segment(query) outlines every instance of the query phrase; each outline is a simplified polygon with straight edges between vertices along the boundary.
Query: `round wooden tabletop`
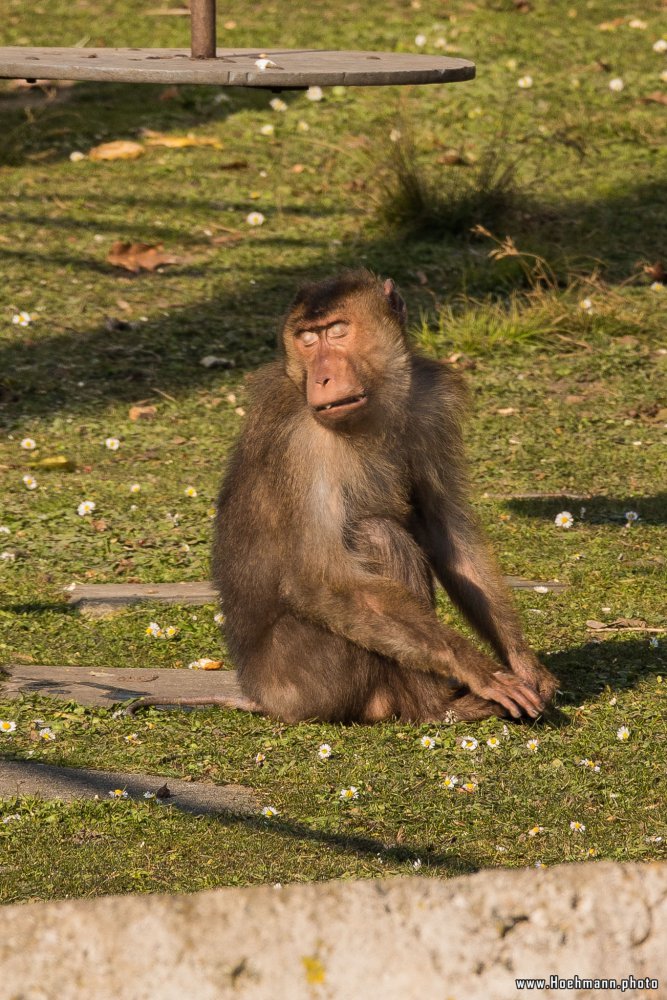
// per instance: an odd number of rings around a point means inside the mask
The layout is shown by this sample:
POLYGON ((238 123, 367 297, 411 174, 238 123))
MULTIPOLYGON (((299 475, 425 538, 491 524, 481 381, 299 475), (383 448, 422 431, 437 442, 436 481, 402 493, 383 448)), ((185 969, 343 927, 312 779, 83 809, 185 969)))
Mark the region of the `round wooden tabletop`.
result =
POLYGON ((475 76, 475 64, 465 59, 419 54, 359 51, 267 49, 217 49, 216 59, 192 59, 188 49, 0 47, 0 78, 32 79, 55 79, 170 84, 213 84, 224 86, 303 89, 312 86, 374 86, 445 83, 469 80, 475 76))

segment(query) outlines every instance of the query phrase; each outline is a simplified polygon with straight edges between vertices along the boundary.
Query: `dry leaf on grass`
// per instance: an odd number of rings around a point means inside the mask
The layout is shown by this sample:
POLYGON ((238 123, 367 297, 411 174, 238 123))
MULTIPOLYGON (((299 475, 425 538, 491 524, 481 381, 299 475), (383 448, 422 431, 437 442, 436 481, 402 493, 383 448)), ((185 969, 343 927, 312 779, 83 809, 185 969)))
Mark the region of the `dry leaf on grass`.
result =
POLYGON ((645 620, 634 618, 620 618, 611 622, 605 623, 595 620, 587 620, 586 623, 587 628, 593 631, 604 631, 611 632, 624 631, 663 632, 667 631, 665 628, 653 627, 648 626, 645 620))
POLYGON ((148 245, 150 244, 117 241, 112 246, 107 256, 107 262, 117 267, 136 273, 142 270, 153 271, 160 266, 179 263, 179 258, 174 255, 164 252, 163 244, 148 245))
POLYGON ((216 149, 223 149, 222 143, 216 137, 198 136, 192 133, 182 136, 164 134, 150 130, 145 130, 143 133, 147 145, 152 146, 162 146, 170 148, 205 147, 212 147, 216 149))
POLYGON ((135 159, 143 155, 145 151, 143 146, 136 142, 125 140, 117 140, 111 142, 105 143, 93 148, 89 152, 89 158, 95 161, 122 160, 135 159))
POLYGON ((639 99, 641 103, 656 103, 664 105, 667 105, 667 92, 659 91, 655 91, 639 99))
POLYGON ((141 420, 153 420, 157 414, 157 407, 153 405, 134 405, 129 408, 129 419, 135 422, 141 420))
POLYGON ((206 660, 202 662, 201 669, 204 670, 219 670, 223 669, 224 665, 223 660, 206 660))

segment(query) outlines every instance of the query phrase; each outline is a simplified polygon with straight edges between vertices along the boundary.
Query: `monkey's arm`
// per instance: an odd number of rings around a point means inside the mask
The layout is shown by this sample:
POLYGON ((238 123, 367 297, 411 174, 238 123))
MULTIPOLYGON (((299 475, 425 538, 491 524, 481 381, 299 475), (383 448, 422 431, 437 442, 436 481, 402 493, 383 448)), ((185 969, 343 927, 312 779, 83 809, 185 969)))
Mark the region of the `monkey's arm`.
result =
POLYGON ((552 698, 557 687, 557 680, 539 661, 526 642, 511 596, 472 512, 463 501, 453 503, 443 483, 442 490, 423 491, 419 501, 419 541, 426 552, 437 577, 455 605, 459 608, 482 638, 486 640, 506 667, 538 690, 543 705, 552 698))
POLYGON ((422 388, 416 395, 413 410, 414 447, 411 453, 413 481, 414 535, 426 554, 437 577, 451 598, 482 638, 486 640, 506 667, 538 690, 543 704, 555 694, 557 681, 540 663, 525 641, 513 602, 467 499, 467 474, 461 424, 465 401, 463 388, 455 372, 421 359, 415 370, 415 378, 422 388))
POLYGON ((334 573, 290 576, 283 584, 281 596, 290 609, 301 617, 317 622, 361 646, 395 660, 405 668, 439 673, 469 688, 472 692, 501 705, 515 718, 525 713, 535 718, 542 709, 543 703, 534 690, 512 674, 501 671, 493 660, 480 652, 462 636, 442 625, 431 608, 414 597, 407 588, 393 580, 365 572, 341 553, 334 573))

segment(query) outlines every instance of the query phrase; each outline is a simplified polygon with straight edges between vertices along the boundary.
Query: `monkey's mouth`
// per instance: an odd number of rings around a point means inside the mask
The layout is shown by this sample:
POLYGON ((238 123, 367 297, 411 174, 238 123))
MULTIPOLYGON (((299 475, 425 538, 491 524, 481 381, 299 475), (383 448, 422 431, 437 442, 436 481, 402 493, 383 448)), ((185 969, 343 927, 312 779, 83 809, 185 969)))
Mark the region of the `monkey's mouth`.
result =
POLYGON ((367 397, 365 393, 354 395, 329 403, 315 407, 315 411, 319 414, 323 414, 349 412, 363 406, 367 401, 367 397))

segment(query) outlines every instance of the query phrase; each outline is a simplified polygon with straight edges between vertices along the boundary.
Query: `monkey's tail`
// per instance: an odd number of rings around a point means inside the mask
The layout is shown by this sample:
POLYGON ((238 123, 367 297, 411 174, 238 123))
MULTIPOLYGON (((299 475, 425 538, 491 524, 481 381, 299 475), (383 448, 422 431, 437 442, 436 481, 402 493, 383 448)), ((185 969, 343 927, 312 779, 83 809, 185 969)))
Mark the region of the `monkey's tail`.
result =
POLYGON ((124 709, 124 714, 131 717, 144 708, 153 707, 183 707, 216 706, 248 712, 254 714, 265 714, 260 705, 244 695, 221 695, 217 696, 187 697, 172 698, 156 696, 138 698, 124 709))

